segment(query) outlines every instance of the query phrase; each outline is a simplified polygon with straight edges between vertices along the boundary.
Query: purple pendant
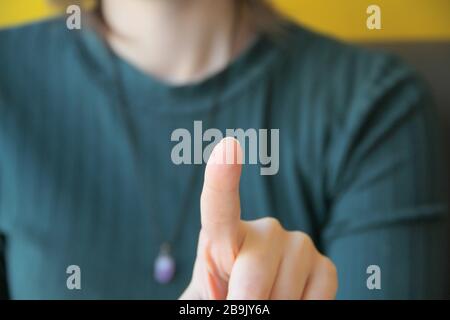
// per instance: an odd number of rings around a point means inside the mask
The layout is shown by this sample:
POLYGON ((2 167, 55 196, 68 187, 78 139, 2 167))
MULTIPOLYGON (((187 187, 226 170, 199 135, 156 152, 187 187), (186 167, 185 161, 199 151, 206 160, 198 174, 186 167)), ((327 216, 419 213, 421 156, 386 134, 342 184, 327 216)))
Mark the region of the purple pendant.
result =
POLYGON ((162 244, 160 252, 158 256, 155 260, 154 267, 154 277, 155 281, 161 284, 167 284, 173 279, 175 272, 176 267, 174 258, 170 254, 169 246, 166 244, 162 244))

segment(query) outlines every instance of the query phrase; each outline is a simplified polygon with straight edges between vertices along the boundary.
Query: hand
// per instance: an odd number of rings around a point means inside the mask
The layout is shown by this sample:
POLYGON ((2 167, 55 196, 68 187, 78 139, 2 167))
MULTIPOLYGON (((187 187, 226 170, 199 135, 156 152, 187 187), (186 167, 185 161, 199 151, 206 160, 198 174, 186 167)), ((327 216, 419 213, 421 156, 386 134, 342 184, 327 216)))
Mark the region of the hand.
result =
POLYGON ((240 216, 239 182, 241 173, 242 151, 236 139, 225 138, 214 149, 206 167, 204 184, 201 199, 201 222, 202 226, 199 237, 197 256, 191 281, 180 299, 334 299, 337 288, 337 275, 335 266, 329 259, 318 252, 309 236, 299 231, 290 232, 285 230, 275 218, 267 218, 251 221, 241 221, 240 216))

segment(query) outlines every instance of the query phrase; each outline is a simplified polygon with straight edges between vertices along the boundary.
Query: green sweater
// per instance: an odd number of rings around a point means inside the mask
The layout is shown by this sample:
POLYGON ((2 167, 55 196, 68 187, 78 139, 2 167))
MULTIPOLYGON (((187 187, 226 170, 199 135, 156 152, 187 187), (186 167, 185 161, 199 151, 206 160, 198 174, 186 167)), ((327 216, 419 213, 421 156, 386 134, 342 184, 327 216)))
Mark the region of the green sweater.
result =
POLYGON ((69 31, 61 18, 0 32, 0 175, 1 291, 11 298, 89 298, 177 298, 190 281, 200 224, 199 201, 205 165, 175 165, 171 160, 172 148, 171 133, 179 127, 193 131, 194 121, 203 121, 203 128, 280 129, 279 172, 275 175, 260 175, 260 165, 244 165, 241 183, 242 217, 247 220, 275 216, 286 229, 304 231, 312 237, 319 250, 331 258, 337 266, 339 279, 338 298, 441 298, 449 295, 448 214, 445 172, 435 111, 426 90, 411 69, 387 54, 370 52, 318 35, 292 24, 276 42, 263 35, 225 70, 195 84, 173 86, 145 74, 117 56, 111 55, 98 35, 91 30, 69 31), (177 263, 177 274, 170 284, 159 284, 153 280, 153 265, 162 241, 172 237, 179 228, 173 250, 177 263), (378 265, 381 271, 381 290, 368 290, 367 283, 369 265, 378 265), (78 265, 81 271, 81 289, 69 290, 67 267, 78 265), (118 96, 121 87, 126 99, 126 106, 118 96))

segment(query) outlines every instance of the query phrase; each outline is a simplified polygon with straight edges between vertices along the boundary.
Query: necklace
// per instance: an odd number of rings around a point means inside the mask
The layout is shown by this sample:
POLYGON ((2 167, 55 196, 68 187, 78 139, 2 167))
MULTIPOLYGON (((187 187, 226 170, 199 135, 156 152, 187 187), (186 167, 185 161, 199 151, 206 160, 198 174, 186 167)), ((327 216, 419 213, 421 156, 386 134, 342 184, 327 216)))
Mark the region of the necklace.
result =
MULTIPOLYGON (((191 198, 191 191, 195 185, 196 171, 194 168, 188 180, 187 190, 181 202, 180 216, 178 218, 172 236, 168 238, 162 237, 160 228, 154 228, 154 233, 161 243, 159 252, 154 261, 153 272, 153 279, 160 284, 166 284, 171 282, 175 276, 176 268, 176 262, 172 252, 172 245, 177 242, 181 228, 184 224, 187 214, 181 214, 186 211, 187 213, 191 198)), ((116 90, 116 96, 118 103, 118 110, 125 122, 127 131, 130 135, 130 139, 133 141, 132 146, 136 170, 141 169, 139 165, 145 162, 139 160, 140 153, 137 149, 139 138, 131 121, 127 106, 129 105, 126 93, 115 54, 108 42, 104 40, 113 70, 114 83, 116 90)), ((228 61, 231 61, 235 47, 239 29, 238 25, 241 19, 241 7, 236 5, 236 11, 233 18, 230 49, 228 61)), ((219 100, 223 85, 223 77, 220 77, 219 89, 212 99, 212 109, 209 114, 208 122, 211 123, 211 118, 215 113, 214 111, 218 108, 219 100)), ((140 190, 146 189, 142 180, 137 177, 141 184, 140 190)), ((151 208, 150 204, 146 202, 144 207, 151 208)), ((143 201, 148 201, 144 195, 143 201)), ((156 216, 154 220, 156 223, 156 216)))
MULTIPOLYGON (((176 265, 174 257, 172 253, 172 244, 176 243, 182 227, 188 214, 181 214, 187 212, 190 204, 191 192, 186 192, 181 202, 180 211, 180 216, 178 218, 172 235, 167 237, 162 234, 160 228, 154 227, 152 233, 160 244, 159 252, 154 261, 153 272, 153 279, 160 284, 166 284, 172 281, 175 275, 176 265)), ((144 171, 141 164, 145 163, 140 155, 141 153, 137 146, 141 145, 139 142, 139 137, 134 126, 127 108, 128 104, 128 100, 126 95, 126 91, 120 77, 120 72, 117 64, 113 64, 117 93, 118 107, 121 118, 125 120, 126 130, 131 141, 131 148, 133 152, 134 166, 136 174, 136 179, 140 185, 138 189, 143 191, 142 194, 153 195, 148 191, 144 182, 145 178, 141 176, 144 171)), ((195 167, 188 179, 187 190, 192 190, 195 185, 196 172, 195 167)), ((144 208, 148 209, 150 213, 153 213, 152 206, 147 197, 143 196, 139 198, 143 201, 144 208)), ((152 226, 156 224, 156 218, 154 215, 152 226)))

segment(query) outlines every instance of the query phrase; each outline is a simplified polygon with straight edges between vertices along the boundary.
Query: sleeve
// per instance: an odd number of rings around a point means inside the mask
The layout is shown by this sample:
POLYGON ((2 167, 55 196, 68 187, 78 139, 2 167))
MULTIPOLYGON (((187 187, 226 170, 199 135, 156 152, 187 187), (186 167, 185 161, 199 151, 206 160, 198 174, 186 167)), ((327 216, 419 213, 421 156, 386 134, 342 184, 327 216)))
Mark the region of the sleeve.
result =
POLYGON ((0 300, 4 300, 9 299, 7 282, 6 271, 5 250, 5 238, 1 233, 0 236, 0 300))
MULTIPOLYGON (((0 147, 0 300, 5 300, 9 298, 7 280, 6 272, 6 268, 5 247, 6 239, 3 233, 2 225, 1 220, 2 222, 2 204, 1 206, 2 200, 2 166, 1 168, 2 151, 0 147)), ((4 109, 3 106, 3 99, 0 91, 0 117, 4 109)), ((1 126, 1 121, 0 124, 1 126)))
POLYGON ((327 191, 330 202, 327 220, 322 230, 322 243, 325 254, 337 265, 339 284, 337 299, 435 299, 449 298, 450 283, 449 279, 450 269, 447 169, 438 118, 425 86, 409 68, 392 59, 377 71, 354 101, 327 158, 329 177, 327 191), (367 286, 379 280, 379 287, 367 286), (369 266, 380 267, 375 273, 369 266))

